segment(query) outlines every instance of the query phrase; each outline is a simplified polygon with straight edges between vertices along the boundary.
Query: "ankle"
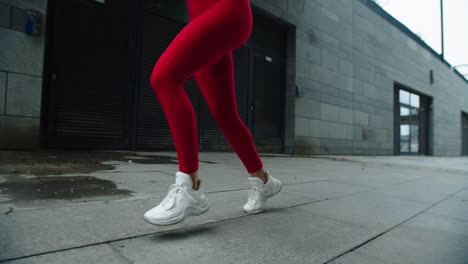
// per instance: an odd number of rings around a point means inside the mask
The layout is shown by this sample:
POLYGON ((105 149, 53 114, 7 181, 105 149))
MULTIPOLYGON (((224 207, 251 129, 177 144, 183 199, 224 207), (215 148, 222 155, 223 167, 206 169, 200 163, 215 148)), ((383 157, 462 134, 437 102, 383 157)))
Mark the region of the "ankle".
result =
POLYGON ((253 177, 261 178, 260 179, 265 183, 267 183, 268 179, 268 175, 266 170, 263 168, 262 168, 258 170, 249 174, 253 177))
POLYGON ((252 177, 256 177, 260 179, 265 185, 268 181, 268 177, 266 171, 263 175, 259 174, 256 175, 252 175, 252 177))
POLYGON ((191 178, 192 182, 192 189, 197 190, 199 189, 200 183, 200 179, 198 175, 198 171, 194 172, 189 174, 191 178))
POLYGON ((196 179, 198 180, 193 181, 193 184, 192 189, 197 190, 199 189, 201 180, 200 179, 196 179))

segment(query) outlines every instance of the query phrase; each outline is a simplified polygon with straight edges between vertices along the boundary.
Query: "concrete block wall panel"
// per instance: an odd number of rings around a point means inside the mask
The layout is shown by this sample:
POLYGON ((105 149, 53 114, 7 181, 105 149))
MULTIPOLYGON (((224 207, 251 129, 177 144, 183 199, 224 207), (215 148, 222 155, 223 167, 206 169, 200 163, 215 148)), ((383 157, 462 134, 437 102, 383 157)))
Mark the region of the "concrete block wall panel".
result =
POLYGON ((10 27, 11 13, 11 6, 3 4, 0 3, 0 27, 8 28, 10 27))
POLYGON ((25 74, 42 77, 44 57, 45 40, 44 33, 40 36, 30 36, 23 32, 22 32, 8 28, 4 28, 0 27, 0 34, 3 38, 0 38, 0 70, 5 71, 25 74))
POLYGON ((5 114, 9 116, 34 117, 39 118, 40 116, 41 101, 42 83, 42 78, 34 76, 12 73, 8 73, 8 95, 6 99, 6 110, 5 114))
POLYGON ((38 149, 39 147, 41 97, 45 46, 45 24, 47 0, 0 0, 0 13, 2 18, 0 21, 0 74, 0 149, 38 149), (35 36, 27 35, 24 31, 27 9, 33 9, 42 13, 42 34, 35 36))
POLYGON ((32 118, 24 117, 20 118, 12 116, 0 116, 0 134, 2 135, 0 138, 0 149, 7 150, 30 150, 39 148, 38 141, 39 143, 40 127, 40 119, 36 118, 32 118))

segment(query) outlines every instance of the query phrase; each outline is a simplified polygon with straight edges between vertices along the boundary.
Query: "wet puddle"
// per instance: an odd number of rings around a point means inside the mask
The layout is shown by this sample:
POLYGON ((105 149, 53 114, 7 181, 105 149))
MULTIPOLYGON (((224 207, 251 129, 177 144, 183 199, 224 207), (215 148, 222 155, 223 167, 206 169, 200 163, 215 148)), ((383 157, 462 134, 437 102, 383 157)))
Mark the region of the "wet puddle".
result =
POLYGON ((4 195, 6 195, 14 199, 7 202, 27 201, 41 199, 53 199, 68 200, 80 198, 86 198, 98 196, 127 196, 131 195, 132 191, 122 189, 118 189, 116 185, 111 181, 105 179, 101 179, 91 176, 41 176, 26 178, 20 175, 9 175, 4 177, 5 181, 0 183, 0 192, 4 195))
POLYGON ((111 164, 103 164, 103 162, 109 161, 113 161, 143 164, 178 164, 178 160, 176 157, 159 155, 142 155, 130 152, 85 151, 69 150, 71 151, 61 150, 45 150, 41 151, 0 151, 0 174, 22 174, 45 175, 55 175, 75 173, 91 173, 96 171, 109 170, 115 169, 115 166, 111 164))
MULTIPOLYGON (((0 195, 12 200, 5 201, 3 197, 0 203, 19 203, 27 201, 51 199, 62 200, 90 200, 94 197, 109 199, 131 196, 132 191, 117 188, 116 184, 112 181, 91 176, 73 176, 73 174, 88 174, 98 171, 113 170, 118 162, 142 164, 178 164, 178 157, 160 155, 140 154, 133 152, 105 151, 63 150, 41 150, 37 151, 0 151, 0 195)), ((214 163, 208 161, 199 162, 214 163)))

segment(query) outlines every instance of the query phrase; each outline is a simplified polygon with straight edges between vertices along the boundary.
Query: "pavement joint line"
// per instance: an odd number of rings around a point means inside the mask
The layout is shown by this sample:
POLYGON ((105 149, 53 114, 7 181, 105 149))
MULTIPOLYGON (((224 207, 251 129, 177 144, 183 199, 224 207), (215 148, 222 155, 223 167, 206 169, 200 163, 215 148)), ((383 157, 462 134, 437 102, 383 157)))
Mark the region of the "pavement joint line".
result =
MULTIPOLYGON (((91 243, 83 245, 65 248, 38 253, 17 257, 6 259, 0 260, 0 263, 16 260, 29 258, 44 255, 56 253, 64 251, 89 247, 107 244, 112 247, 109 243, 117 242, 127 240, 149 236, 154 235, 159 235, 172 232, 184 230, 185 229, 196 228, 211 224, 216 223, 233 220, 238 218, 251 217, 257 216, 259 214, 245 214, 243 215, 237 216, 230 218, 223 219, 216 221, 211 221, 206 223, 202 223, 191 226, 186 225, 181 227, 168 230, 159 231, 145 234, 131 236, 127 237, 108 240, 106 241, 91 243)), ((273 212, 284 210, 289 210, 289 206, 284 208, 279 208, 274 210, 273 212)))
MULTIPOLYGON (((101 204, 105 203, 124 202, 142 201, 152 199, 158 199, 162 197, 149 197, 151 198, 146 198, 126 199, 122 200, 102 201, 94 201, 84 202, 72 203, 61 205, 52 206, 48 206, 32 208, 20 209, 12 207, 9 207, 7 212, 3 213, 7 215, 12 212, 19 212, 37 210, 42 210, 45 208, 57 208, 75 206, 84 206, 90 204, 101 204)), ((216 191, 209 192, 205 192, 205 194, 212 194, 230 192, 241 191, 250 189, 250 187, 248 188, 233 189, 216 191)), ((297 185, 316 182, 327 181, 331 181, 328 179, 322 179, 320 180, 316 180, 303 182, 299 183, 289 184, 284 184, 284 186, 297 185)))
POLYGON ((332 181, 336 183, 347 184, 359 187, 365 187, 375 189, 384 188, 393 186, 406 183, 413 182, 410 180, 411 181, 407 181, 385 185, 377 187, 373 187, 368 185, 359 184, 355 183, 351 183, 343 181, 333 179, 329 180, 332 181))
MULTIPOLYGON (((438 203, 461 191, 468 187, 464 187, 459 190, 457 190, 454 194, 450 194, 446 197, 435 203, 430 202, 432 203, 423 202, 405 198, 390 195, 386 194, 380 194, 391 198, 400 200, 413 202, 422 204, 427 205, 434 205, 434 206, 438 203)), ((394 186, 400 185, 417 181, 424 180, 422 179, 418 179, 416 180, 411 180, 403 182, 388 185, 372 188, 368 190, 362 190, 365 191, 372 191, 381 189, 394 186)), ((363 187, 367 187, 363 185, 348 183, 352 185, 363 187)), ((445 194, 440 193, 438 194, 446 195, 448 194, 445 194)), ((339 182, 338 180, 338 183, 345 183, 343 182, 339 182)))
POLYGON ((153 170, 147 171, 123 171, 118 170, 114 171, 97 171, 90 174, 106 173, 104 174, 120 173, 124 173, 129 172, 133 173, 138 172, 158 172, 162 174, 168 174, 164 171, 153 170))
POLYGON ((400 223, 374 236, 355 246, 341 254, 323 263, 324 264, 330 263, 330 262, 335 260, 371 242, 382 236, 387 233, 406 223, 420 215, 424 213, 430 209, 434 207, 448 199, 454 196, 458 193, 468 189, 468 187, 465 187, 452 194, 436 203, 430 206, 418 213, 412 216, 400 223))
MULTIPOLYGON (((179 228, 144 234, 115 239, 99 242, 78 246, 49 251, 8 259, 0 260, 0 263, 15 260, 28 258, 43 255, 55 253, 69 250, 82 248, 105 244, 109 244, 109 246, 113 248, 109 243, 121 241, 143 237, 152 235, 161 234, 192 228, 200 227, 205 225, 247 217, 253 217, 258 214, 246 214, 230 218, 218 220, 219 221, 212 221, 191 226, 183 226, 179 228)), ((425 209, 411 217, 396 225, 368 239, 354 247, 323 263, 326 264, 348 253, 353 251, 362 246, 374 240, 388 232, 394 229, 407 222, 430 209, 431 208, 468 188, 468 187, 465 187, 435 204, 425 209)), ((295 209, 300 206, 303 206, 327 200, 331 198, 326 198, 287 207, 276 209, 281 210, 295 209)), ((333 199, 351 195, 358 193, 370 191, 371 190, 364 190, 351 194, 347 194, 332 198, 333 199)), ((319 215, 318 216, 330 219, 337 221, 343 222, 343 221, 328 217, 319 215)))
MULTIPOLYGON (((361 193, 369 192, 377 189, 376 187, 375 189, 371 189, 363 190, 351 193, 341 195, 333 197, 325 198, 313 201, 291 206, 287 208, 290 208, 307 205, 323 201, 341 198, 343 197, 350 196, 361 193)), ((312 197, 302 196, 304 195, 290 193, 286 191, 286 193, 292 194, 298 196, 304 197, 306 198, 310 198, 312 197)), ((333 219, 335 218, 326 217, 335 220, 341 221, 343 220, 333 219)))
MULTIPOLYGON (((7 261, 15 260, 49 254, 75 249, 105 244, 126 240, 158 234, 162 234, 175 231, 191 228, 203 226, 209 224, 215 223, 232 220, 245 217, 253 217, 259 214, 245 214, 243 215, 237 216, 216 221, 213 221, 192 226, 181 226, 183 227, 173 229, 139 235, 132 236, 94 243, 78 246, 49 251, 19 257, 2 260, 0 260, 0 263, 7 261)), ((275 210, 282 210, 295 209, 300 206, 303 206, 331 199, 329 198, 325 198, 309 202, 299 204, 277 209, 275 210)), ((338 198, 352 194, 346 194, 336 197, 330 198, 333 199, 338 198)), ((319 216, 341 222, 344 222, 340 220, 338 220, 324 216, 319 216)), ((363 190, 365 191, 360 191, 353 194, 367 191, 369 190, 363 190)), ((309 196, 305 198, 310 198, 309 196)))
POLYGON ((437 216, 446 218, 455 220, 464 222, 468 222, 468 220, 466 219, 459 218, 445 215, 431 212, 427 212, 427 214, 429 214, 437 216))
POLYGON ((350 158, 348 158, 348 159, 344 161, 340 160, 334 160, 330 159, 331 161, 342 162, 352 162, 365 164, 380 165, 388 166, 403 167, 415 169, 421 169, 433 171, 431 170, 437 170, 447 172, 452 172, 456 174, 461 174, 465 176, 467 171, 462 169, 454 169, 448 168, 432 167, 422 166, 408 164, 404 164, 392 163, 380 161, 366 161, 350 158))
MULTIPOLYGON (((411 180, 403 182, 376 187, 372 187, 358 184, 343 182, 332 179, 320 179, 318 180, 307 181, 303 182, 290 184, 284 184, 284 186, 289 186, 298 185, 317 182, 328 182, 326 181, 332 182, 369 188, 369 189, 361 191, 329 198, 325 199, 326 200, 340 198, 349 195, 351 195, 363 192, 376 190, 384 188, 398 185, 411 182, 418 181, 419 180, 411 180)), ((119 202, 123 202, 142 201, 150 199, 155 199, 159 197, 151 197, 149 198, 145 198, 127 199, 119 201, 118 200, 108 201, 94 201, 86 202, 72 203, 64 205, 53 206, 32 208, 22 209, 19 210, 12 207, 14 210, 14 212, 18 212, 34 210, 38 210, 46 208, 56 208, 74 206, 81 206, 91 204, 95 204, 119 202)), ((206 194, 210 194, 239 191, 251 189, 249 188, 239 188, 241 189, 219 190, 221 191, 206 192, 206 194)), ((286 193, 307 198, 311 198, 306 196, 286 191, 286 193)), ((402 200, 406 200, 401 198, 389 196, 389 197, 402 200)))
MULTIPOLYGON (((115 239, 78 246, 49 251, 19 257, 2 260, 0 262, 1 263, 8 261, 21 259, 33 257, 43 255, 76 249, 94 246, 115 242, 133 239, 147 236, 156 235, 192 228, 200 227, 205 225, 242 218, 247 217, 253 217, 259 214, 248 214, 246 215, 236 216, 231 218, 221 219, 221 220, 198 224, 193 226, 183 226, 179 228, 144 234, 115 239)), ((336 197, 330 198, 326 198, 303 203, 277 209, 278 210, 282 210, 295 209, 299 207, 332 199, 334 199, 352 195, 359 193, 370 191, 371 190, 364 190, 353 193, 342 195, 336 197)), ((317 216, 349 224, 348 222, 341 220, 332 218, 327 216, 317 215, 317 216)), ((112 245, 108 245, 111 247, 115 250, 112 245)), ((309 196, 305 198, 310 198, 309 196)), ((365 241, 370 241, 369 239, 365 241)), ((286 192, 290 194, 292 193, 286 192)))
POLYGON ((350 183, 342 181, 332 179, 329 181, 332 181, 338 183, 347 184, 356 186, 363 187, 371 188, 371 190, 376 190, 385 188, 395 186, 404 184, 414 182, 419 180, 411 180, 400 182, 395 183, 381 186, 377 187, 368 186, 360 184, 352 183, 350 183))
POLYGON ((125 261, 130 264, 134 263, 134 262, 130 260, 119 251, 110 244, 107 245, 111 248, 111 250, 117 254, 125 261))
MULTIPOLYGON (((320 179, 318 180, 307 181, 303 182, 290 184, 284 184, 284 186, 290 186, 310 183, 319 182, 324 182, 328 181, 332 182, 369 188, 369 189, 357 192, 343 195, 335 197, 327 198, 328 199, 334 199, 344 197, 344 196, 356 194, 361 192, 370 191, 381 189, 388 187, 395 186, 403 184, 418 181, 425 179, 418 179, 401 182, 393 184, 386 185, 378 187, 372 187, 358 184, 339 181, 332 179, 320 179)), ((56 208, 74 206, 81 206, 89 204, 95 204, 117 202, 124 202, 141 201, 151 199, 155 199, 159 197, 152 197, 150 198, 142 198, 121 200, 121 201, 116 200, 110 201, 94 201, 79 203, 73 203, 64 205, 43 207, 31 208, 16 210, 13 211, 15 212, 44 209, 45 208, 56 208)), ((222 190, 220 191, 206 192, 206 194, 211 194, 218 193, 239 191, 251 189, 249 188, 242 188, 240 189, 222 190)), ((389 197, 402 200, 416 202, 426 204, 419 201, 414 201, 397 197, 390 196, 386 195, 389 197)), ((287 193, 301 197, 310 198, 306 196, 298 194, 292 193, 286 191, 287 193)), ((10 207, 14 210, 16 208, 10 207)))

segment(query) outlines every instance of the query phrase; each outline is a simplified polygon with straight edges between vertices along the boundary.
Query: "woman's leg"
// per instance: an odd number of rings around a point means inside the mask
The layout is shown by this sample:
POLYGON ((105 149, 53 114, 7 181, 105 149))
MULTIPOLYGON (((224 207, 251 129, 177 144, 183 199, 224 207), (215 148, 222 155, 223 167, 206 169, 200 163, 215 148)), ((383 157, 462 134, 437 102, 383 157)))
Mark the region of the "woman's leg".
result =
MULTIPOLYGON (((238 47, 247 41, 252 29, 252 20, 249 0, 220 0, 195 18, 181 30, 155 64, 153 71, 150 78, 151 85, 157 96, 165 113, 173 138, 179 161, 179 171, 189 174, 196 172, 198 168, 198 140, 196 119, 193 107, 183 87, 184 82, 199 70, 217 61, 228 52, 238 47)), ((221 86, 221 90, 227 89, 221 86)))
POLYGON ((236 100, 234 77, 234 69, 232 51, 230 51, 216 62, 205 67, 197 72, 195 76, 198 84, 212 115, 222 130, 227 139, 243 163, 249 173, 253 173, 262 169, 263 165, 257 152, 250 132, 244 123, 239 117, 236 100))

